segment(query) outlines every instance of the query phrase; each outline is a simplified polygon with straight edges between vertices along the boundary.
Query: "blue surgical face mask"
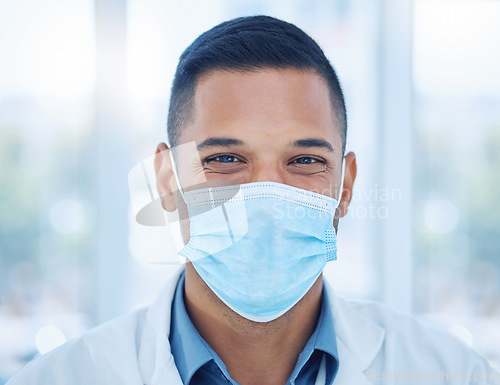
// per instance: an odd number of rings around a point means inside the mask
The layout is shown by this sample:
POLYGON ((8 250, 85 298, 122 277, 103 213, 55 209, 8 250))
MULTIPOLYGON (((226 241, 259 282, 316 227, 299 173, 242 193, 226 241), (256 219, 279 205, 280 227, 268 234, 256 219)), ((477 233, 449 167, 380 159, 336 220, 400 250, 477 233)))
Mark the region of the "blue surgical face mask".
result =
POLYGON ((233 186, 220 187, 184 192, 190 219, 190 241, 178 254, 189 259, 200 276, 217 296, 230 308, 243 317, 256 322, 267 322, 275 319, 287 312, 307 293, 321 273, 326 263, 337 258, 336 232, 333 226, 335 212, 339 202, 332 198, 305 190, 282 184, 270 182, 260 182, 233 186))

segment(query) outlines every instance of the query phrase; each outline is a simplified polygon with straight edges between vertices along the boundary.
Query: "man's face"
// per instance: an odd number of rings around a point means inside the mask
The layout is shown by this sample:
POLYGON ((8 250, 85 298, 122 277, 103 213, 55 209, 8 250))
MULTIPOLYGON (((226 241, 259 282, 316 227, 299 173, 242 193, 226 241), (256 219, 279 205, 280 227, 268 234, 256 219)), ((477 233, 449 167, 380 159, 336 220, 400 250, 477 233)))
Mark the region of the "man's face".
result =
POLYGON ((183 185, 197 185, 201 174, 209 181, 223 179, 230 183, 244 183, 269 181, 282 183, 337 198, 340 180, 342 153, 342 142, 339 127, 331 106, 329 90, 323 78, 314 72, 302 72, 294 69, 280 70, 267 69, 256 72, 240 72, 214 71, 200 78, 195 90, 192 120, 181 134, 180 143, 195 142, 198 149, 200 161, 193 162, 178 160, 179 175, 183 185))
MULTIPOLYGON (((293 69, 281 70, 263 70, 252 72, 213 71, 202 77, 195 88, 191 121, 182 129, 175 159, 181 186, 199 188, 205 180, 211 186, 226 184, 243 184, 255 182, 276 182, 315 192, 338 199, 342 160, 342 143, 340 131, 330 100, 329 90, 323 78, 314 72, 303 72, 293 69), (192 149, 183 151, 182 147, 192 149)), ((158 188, 166 210, 171 211, 177 207, 185 220, 181 221, 181 231, 186 245, 190 238, 190 225, 185 204, 181 197, 176 201, 176 186, 167 146, 163 143, 158 146, 156 162, 158 188)), ((341 205, 333 224, 337 228, 338 216, 344 216, 347 210, 356 173, 356 163, 354 153, 348 153, 345 158, 345 174, 341 205)), ((195 302, 203 291, 215 298, 210 289, 189 262, 186 266, 186 297, 195 302)), ((322 282, 319 278, 309 292, 321 293, 322 282)), ((237 325, 242 326, 238 315, 237 325)))

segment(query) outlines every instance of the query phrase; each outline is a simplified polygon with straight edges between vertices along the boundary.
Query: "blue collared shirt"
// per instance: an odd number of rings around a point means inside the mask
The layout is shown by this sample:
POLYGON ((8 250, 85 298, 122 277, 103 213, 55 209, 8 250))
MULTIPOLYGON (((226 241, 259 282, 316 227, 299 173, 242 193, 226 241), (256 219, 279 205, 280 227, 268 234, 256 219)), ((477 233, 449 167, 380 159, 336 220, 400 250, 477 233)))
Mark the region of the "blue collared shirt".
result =
MULTIPOLYGON (((178 370, 184 385, 211 385, 228 384, 239 385, 230 376, 225 365, 217 354, 200 335, 192 323, 186 311, 184 300, 184 284, 185 278, 183 273, 178 282, 173 301, 170 335, 171 350, 178 370)), ((286 385, 305 385, 314 384, 323 355, 325 355, 326 363, 326 385, 332 385, 338 369, 338 357, 333 318, 329 300, 328 301, 326 290, 323 290, 321 313, 315 330, 298 358, 296 365, 286 385)))

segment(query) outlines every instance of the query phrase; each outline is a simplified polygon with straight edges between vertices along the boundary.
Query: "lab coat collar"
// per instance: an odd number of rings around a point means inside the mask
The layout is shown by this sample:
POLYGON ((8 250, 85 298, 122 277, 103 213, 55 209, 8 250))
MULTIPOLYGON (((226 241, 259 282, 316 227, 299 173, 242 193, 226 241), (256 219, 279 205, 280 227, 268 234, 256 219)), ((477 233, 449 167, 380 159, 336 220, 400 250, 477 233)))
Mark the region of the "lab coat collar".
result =
POLYGON ((148 309, 146 316, 146 324, 143 328, 143 332, 138 357, 142 377, 144 381, 145 385, 182 385, 182 381, 176 367, 170 348, 169 337, 171 317, 171 309, 175 291, 180 276, 185 269, 185 265, 181 265, 170 278, 165 285, 157 298, 148 309))
MULTIPOLYGON (((336 296, 330 284, 325 279, 325 285, 331 305, 335 326, 339 359, 339 370, 335 379, 336 384, 348 384, 353 383, 353 375, 361 379, 366 380, 363 373, 372 362, 382 346, 385 334, 383 329, 361 315, 345 300, 336 296)), ((185 268, 184 264, 173 274, 147 312, 146 321, 148 325, 144 325, 138 355, 139 365, 145 385, 183 385, 177 370, 170 350, 169 337, 171 308, 178 279, 185 268)))
POLYGON ((375 358, 382 346, 385 336, 385 330, 370 320, 364 317, 344 299, 335 295, 333 288, 327 280, 325 280, 325 287, 331 300, 336 335, 339 352, 339 371, 336 381, 346 373, 352 374, 355 368, 362 372, 368 368, 375 358))

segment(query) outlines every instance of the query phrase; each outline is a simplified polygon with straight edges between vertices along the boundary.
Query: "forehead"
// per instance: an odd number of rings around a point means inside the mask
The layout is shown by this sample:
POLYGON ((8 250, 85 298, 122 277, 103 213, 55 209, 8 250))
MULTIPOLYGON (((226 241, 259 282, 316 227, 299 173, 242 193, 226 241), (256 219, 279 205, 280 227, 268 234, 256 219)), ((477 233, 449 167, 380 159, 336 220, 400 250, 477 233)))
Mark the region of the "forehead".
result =
POLYGON ((264 128, 269 135, 279 136, 289 135, 291 130, 301 129, 314 132, 308 133, 328 137, 339 136, 338 123, 332 108, 329 89, 323 77, 313 71, 303 71, 295 69, 276 70, 272 68, 254 71, 232 71, 216 70, 203 75, 199 80, 195 89, 191 121, 185 128, 185 140, 198 142, 209 136, 219 136, 251 131, 257 133, 264 128))

